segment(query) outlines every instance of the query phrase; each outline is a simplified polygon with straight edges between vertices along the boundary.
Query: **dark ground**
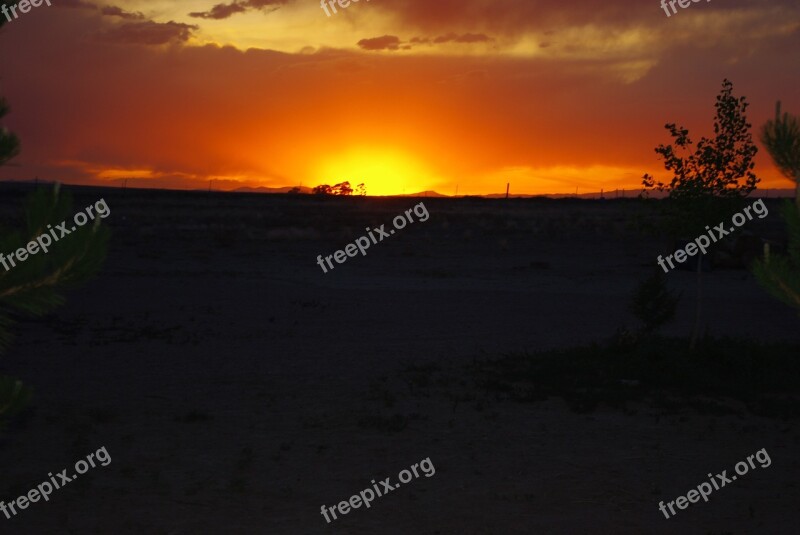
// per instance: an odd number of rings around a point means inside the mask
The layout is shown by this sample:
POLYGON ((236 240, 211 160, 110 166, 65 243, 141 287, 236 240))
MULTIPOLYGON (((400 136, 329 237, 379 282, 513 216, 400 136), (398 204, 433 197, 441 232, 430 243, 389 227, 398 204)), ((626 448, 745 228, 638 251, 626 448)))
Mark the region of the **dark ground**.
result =
MULTIPOLYGON (((619 327, 636 327, 627 309, 633 287, 652 270, 657 255, 673 252, 663 240, 640 233, 643 205, 635 201, 428 199, 350 199, 72 188, 75 212, 103 197, 112 211, 106 221, 113 230, 107 264, 99 277, 70 294, 66 305, 49 318, 21 321, 15 342, 0 362, 0 373, 20 377, 37 391, 30 411, 0 435, 0 498, 8 502, 104 446, 112 464, 94 469, 8 520, 0 515, 0 533, 532 534, 537 533, 687 533, 692 534, 797 533, 800 471, 798 421, 792 416, 754 412, 740 400, 715 397, 731 410, 700 410, 693 403, 655 404, 646 399, 579 412, 560 396, 522 403, 480 386, 468 364, 509 355, 606 341, 619 327), (317 254, 328 255, 421 201, 431 218, 410 226, 325 275, 316 264, 317 254), (437 470, 327 525, 319 509, 338 502, 428 457, 437 470), (667 521, 657 508, 693 488, 765 447, 773 465, 756 469, 667 521)), ((706 319, 709 335, 800 347, 797 314, 766 295, 745 270, 722 270, 706 276, 706 319)), ((687 336, 693 319, 694 274, 678 270, 667 275, 668 285, 683 293, 676 321, 664 330, 668 336, 687 336)), ((9 224, 20 215, 23 197, 17 186, 0 185, 0 223, 9 224)), ((770 216, 745 228, 772 238, 781 234, 777 205, 768 201, 770 216)))

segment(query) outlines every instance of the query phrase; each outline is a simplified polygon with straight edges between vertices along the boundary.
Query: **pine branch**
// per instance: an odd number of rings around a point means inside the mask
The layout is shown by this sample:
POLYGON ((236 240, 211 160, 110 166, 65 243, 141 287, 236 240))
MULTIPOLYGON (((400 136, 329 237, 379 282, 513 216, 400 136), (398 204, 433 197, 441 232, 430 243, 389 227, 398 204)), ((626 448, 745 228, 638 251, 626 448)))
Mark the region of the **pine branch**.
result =
MULTIPOLYGON (((92 226, 81 227, 51 244, 47 252, 42 250, 6 271, 0 270, 0 312, 9 317, 9 313, 15 310, 33 316, 40 316, 63 304, 65 291, 87 280, 99 270, 105 257, 106 246, 110 232, 97 218, 92 226)), ((67 194, 59 195, 59 187, 51 191, 42 189, 35 192, 27 202, 26 218, 28 227, 25 234, 16 232, 0 238, 0 253, 18 250, 73 214, 71 198, 67 194)), ((0 351, 6 347, 9 341, 8 324, 0 322, 0 351)))

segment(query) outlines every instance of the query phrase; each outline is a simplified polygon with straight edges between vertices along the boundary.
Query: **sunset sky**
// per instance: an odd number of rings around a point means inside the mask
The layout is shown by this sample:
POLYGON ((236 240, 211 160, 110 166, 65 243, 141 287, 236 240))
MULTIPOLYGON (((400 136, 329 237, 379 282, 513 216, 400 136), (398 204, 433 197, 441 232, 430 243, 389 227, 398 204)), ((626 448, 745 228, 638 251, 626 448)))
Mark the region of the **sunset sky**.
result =
MULTIPOLYGON (((345 181, 366 183, 370 195, 434 190, 449 195, 500 193, 510 181, 512 193, 557 193, 639 188, 645 171, 668 178, 652 148, 668 140, 665 122, 687 125, 694 140, 711 133, 714 100, 725 77, 733 80, 735 96, 748 96, 750 122, 757 128, 773 114, 775 100, 781 99, 786 110, 800 115, 800 10, 797 0, 698 2, 667 18, 658 0, 360 0, 328 17, 317 0, 119 0, 112 3, 83 0, 51 0, 53 5, 34 8, 0 29, 0 92, 12 107, 3 124, 22 138, 22 154, 0 172, 0 179, 46 179, 78 184, 116 183, 127 176, 129 186, 196 188, 232 189, 243 186, 308 186, 345 181)), ((755 167, 764 187, 794 187, 780 176, 762 149, 755 167)))

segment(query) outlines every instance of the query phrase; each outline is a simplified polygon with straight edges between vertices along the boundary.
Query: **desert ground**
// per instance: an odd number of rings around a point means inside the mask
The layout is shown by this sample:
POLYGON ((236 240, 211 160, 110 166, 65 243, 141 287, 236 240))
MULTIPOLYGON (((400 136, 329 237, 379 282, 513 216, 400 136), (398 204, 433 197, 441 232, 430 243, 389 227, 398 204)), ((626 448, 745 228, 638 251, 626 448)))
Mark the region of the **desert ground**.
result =
MULTIPOLYGON (((602 342, 622 328, 636 328, 628 306, 634 286, 654 269, 656 255, 672 253, 666 239, 642 231, 650 213, 636 200, 523 199, 357 198, 131 190, 70 187, 76 211, 102 197, 109 205, 112 234, 106 264, 98 277, 68 294, 67 304, 46 318, 18 318, 13 345, 0 360, 0 374, 16 375, 36 390, 31 406, 0 433, 0 499, 10 501, 103 446, 113 462, 95 468, 9 519, 0 516, 0 533, 62 533, 421 534, 795 534, 800 517, 800 435, 796 413, 757 412, 737 400, 716 399, 730 410, 706 410, 688 398, 669 406, 642 401, 577 410, 558 395, 524 403, 478 387, 468 366, 482 360, 602 342), (317 255, 328 255, 422 201, 431 218, 410 225, 325 274, 316 263, 317 255), (667 520, 657 506, 681 495, 765 447, 773 464, 759 467, 667 520), (319 509, 339 502, 429 457, 435 470, 327 524, 319 509)), ((706 274, 704 322, 709 335, 800 346, 798 314, 765 293, 745 269, 723 269, 706 274)), ((664 335, 687 337, 693 323, 695 275, 685 270, 667 274, 668 285, 682 295, 676 320, 664 329, 664 335)), ((1 185, 0 224, 19 224, 25 187, 1 185)), ((747 224, 747 230, 778 238, 782 225, 775 200, 767 200, 770 216, 747 224)))

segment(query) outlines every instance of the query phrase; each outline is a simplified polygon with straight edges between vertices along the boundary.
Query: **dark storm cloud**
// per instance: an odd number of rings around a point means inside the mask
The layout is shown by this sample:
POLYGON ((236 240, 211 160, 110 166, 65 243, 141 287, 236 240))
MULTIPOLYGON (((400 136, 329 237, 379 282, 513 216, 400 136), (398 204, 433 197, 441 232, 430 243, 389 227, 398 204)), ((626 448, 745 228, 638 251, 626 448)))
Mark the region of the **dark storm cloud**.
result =
POLYGON ((139 12, 135 13, 126 11, 116 6, 104 6, 101 10, 101 14, 108 16, 114 16, 130 20, 143 20, 146 18, 143 14, 139 12))
POLYGON ((357 44, 360 47, 365 50, 398 50, 401 43, 400 39, 396 36, 387 35, 379 37, 360 40, 357 44))
POLYGON ((99 11, 102 15, 116 17, 129 20, 143 20, 147 18, 141 12, 129 12, 117 6, 101 6, 97 4, 83 0, 60 0, 55 6, 62 8, 83 9, 99 11))
POLYGON ((128 22, 90 33, 100 41, 130 44, 159 45, 173 43, 186 42, 199 27, 172 21, 161 23, 150 20, 141 12, 131 12, 114 5, 102 5, 84 0, 60 0, 55 6, 62 8, 79 9, 96 12, 106 17, 112 17, 121 19, 128 22))
POLYGON ((198 29, 197 26, 174 22, 160 23, 148 20, 146 21, 125 23, 98 34, 100 40, 120 43, 150 45, 158 45, 185 42, 192 36, 192 32, 198 29))
POLYGON ((242 4, 236 3, 231 4, 218 4, 212 7, 209 11, 203 12, 195 12, 189 13, 189 16, 196 18, 213 19, 225 19, 237 13, 245 12, 247 9, 242 4))
POLYGON ((494 39, 484 34, 466 34, 460 35, 453 33, 432 38, 413 37, 408 43, 404 43, 397 36, 387 35, 375 38, 363 39, 357 43, 359 47, 365 50, 397 50, 401 49, 406 50, 418 45, 444 44, 447 43, 459 43, 466 44, 492 42, 494 39))
POLYGON ((195 12, 189 13, 189 16, 196 18, 211 19, 225 19, 235 14, 245 12, 250 10, 270 8, 276 9, 291 2, 291 0, 241 0, 226 4, 221 3, 213 6, 210 10, 202 12, 195 12))

